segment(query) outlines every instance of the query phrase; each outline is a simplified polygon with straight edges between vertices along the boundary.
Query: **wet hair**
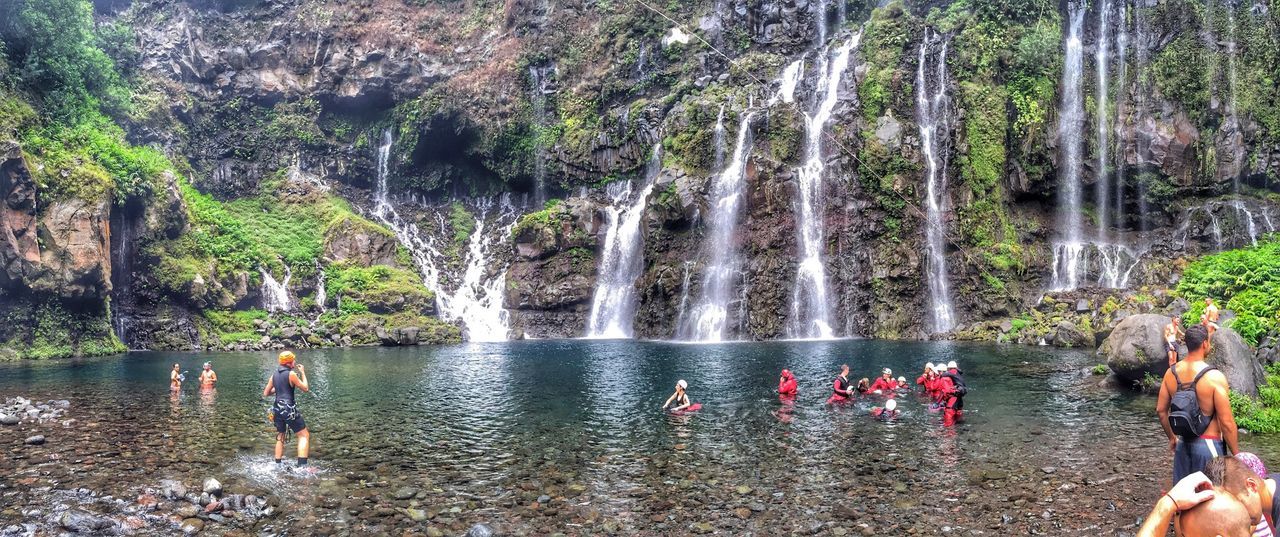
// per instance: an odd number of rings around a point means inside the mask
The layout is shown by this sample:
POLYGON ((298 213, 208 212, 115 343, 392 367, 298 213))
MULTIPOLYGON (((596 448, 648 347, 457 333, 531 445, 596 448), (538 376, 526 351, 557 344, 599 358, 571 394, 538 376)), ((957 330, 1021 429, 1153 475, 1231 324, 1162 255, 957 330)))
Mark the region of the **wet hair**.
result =
POLYGON ((1209 461, 1202 470, 1214 486, 1225 490, 1235 495, 1247 494, 1247 480, 1256 479, 1257 475, 1246 465, 1234 457, 1225 456, 1215 458, 1209 461))
POLYGON ((1220 535, 1224 537, 1251 537, 1254 526, 1254 522, 1250 517, 1247 509, 1239 499, 1224 489, 1216 488, 1222 492, 1210 500, 1197 505, 1180 514, 1178 522, 1178 534, 1187 537, 1213 536, 1220 535))
POLYGON ((1208 340, 1209 336, 1207 329, 1202 325, 1198 324, 1187 328, 1184 335, 1184 339, 1189 353, 1198 351, 1203 347, 1204 343, 1208 340))
POLYGON ((841 371, 844 371, 849 370, 849 365, 847 364, 842 364, 840 367, 841 371))

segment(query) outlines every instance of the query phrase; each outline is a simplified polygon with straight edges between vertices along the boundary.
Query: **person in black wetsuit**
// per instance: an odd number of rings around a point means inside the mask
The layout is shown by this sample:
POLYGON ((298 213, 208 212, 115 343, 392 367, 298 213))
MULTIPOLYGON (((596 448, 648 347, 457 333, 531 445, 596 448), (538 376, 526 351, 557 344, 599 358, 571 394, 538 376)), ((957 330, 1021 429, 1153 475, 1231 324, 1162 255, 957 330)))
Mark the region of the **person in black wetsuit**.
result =
POLYGON ((309 392, 309 386, 303 365, 295 365, 296 358, 292 352, 284 351, 279 354, 279 367, 269 380, 263 391, 263 397, 275 395, 272 414, 277 433, 274 455, 277 463, 282 463, 286 438, 286 430, 292 430, 298 437, 297 465, 301 467, 308 463, 309 440, 309 432, 301 414, 296 408, 295 389, 300 389, 304 392, 309 392))

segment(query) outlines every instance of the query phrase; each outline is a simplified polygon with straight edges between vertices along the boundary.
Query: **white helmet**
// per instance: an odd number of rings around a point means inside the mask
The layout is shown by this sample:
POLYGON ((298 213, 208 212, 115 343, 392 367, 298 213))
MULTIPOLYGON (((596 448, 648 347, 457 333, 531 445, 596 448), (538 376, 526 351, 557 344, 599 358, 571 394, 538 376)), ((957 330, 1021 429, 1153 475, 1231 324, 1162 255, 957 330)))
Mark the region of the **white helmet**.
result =
POLYGON ((899 383, 905 384, 906 382, 906 378, 902 376, 899 376, 897 380, 898 380, 899 383))
POLYGON ((891 375, 892 373, 891 369, 887 368, 884 368, 882 372, 884 374, 891 375))
POLYGON ((947 369, 954 369, 958 368, 957 364, 955 361, 951 361, 946 365, 947 369))
POLYGON ((941 373, 946 372, 947 368, 944 364, 938 364, 934 367, 935 372, 941 373))
POLYGON ((933 362, 928 362, 925 367, 925 369, 931 370, 934 369, 935 365, 933 362))
POLYGON ((897 404, 895 399, 888 399, 885 404, 884 409, 888 411, 895 411, 897 404))
POLYGON ((678 388, 683 389, 687 389, 687 383, 685 380, 681 379, 682 380, 678 380, 677 385, 678 388))

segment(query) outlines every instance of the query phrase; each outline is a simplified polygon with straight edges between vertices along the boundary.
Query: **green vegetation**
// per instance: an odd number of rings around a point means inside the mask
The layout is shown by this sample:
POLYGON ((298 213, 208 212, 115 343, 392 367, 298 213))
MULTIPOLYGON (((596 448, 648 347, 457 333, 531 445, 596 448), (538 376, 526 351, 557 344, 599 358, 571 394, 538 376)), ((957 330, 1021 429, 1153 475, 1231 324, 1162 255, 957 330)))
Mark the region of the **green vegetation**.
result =
POLYGON ((1259 393, 1256 399, 1233 391, 1229 395, 1234 418, 1238 426, 1248 430, 1253 433, 1270 434, 1280 432, 1280 364, 1271 364, 1266 367, 1265 383, 1257 389, 1259 393))
POLYGON ((261 338, 261 334, 257 333, 254 321, 265 321, 268 317, 268 313, 260 308, 241 311, 206 310, 202 314, 208 323, 214 336, 218 338, 223 345, 229 344, 256 341, 261 338))
POLYGON ((1207 297, 1215 299, 1221 307, 1235 312, 1236 317, 1227 324, 1236 331, 1251 345, 1256 345, 1266 335, 1275 334, 1280 326, 1280 239, 1273 238, 1253 247, 1227 251, 1203 257, 1188 266, 1177 288, 1178 293, 1191 302, 1192 307, 1183 317, 1187 325, 1197 323, 1204 308, 1203 299, 1207 297))
POLYGON ((1106 375, 1109 369, 1106 364, 1098 364, 1093 367, 1091 371, 1093 375, 1098 376, 1102 375, 1106 375))
POLYGON ((112 354, 125 351, 124 345, 111 332, 108 309, 94 310, 65 305, 57 301, 5 297, 5 302, 0 307, 0 361, 9 358, 41 360, 112 354))

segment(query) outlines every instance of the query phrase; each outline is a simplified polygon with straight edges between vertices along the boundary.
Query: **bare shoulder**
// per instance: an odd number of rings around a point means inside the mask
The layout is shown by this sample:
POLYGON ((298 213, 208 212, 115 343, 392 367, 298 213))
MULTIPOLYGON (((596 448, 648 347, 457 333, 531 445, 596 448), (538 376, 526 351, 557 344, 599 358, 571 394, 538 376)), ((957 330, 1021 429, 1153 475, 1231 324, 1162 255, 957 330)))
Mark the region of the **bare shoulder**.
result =
POLYGON ((1229 382, 1226 376, 1221 370, 1215 368, 1207 371, 1202 379, 1216 386, 1220 386, 1225 388, 1229 388, 1229 382))

